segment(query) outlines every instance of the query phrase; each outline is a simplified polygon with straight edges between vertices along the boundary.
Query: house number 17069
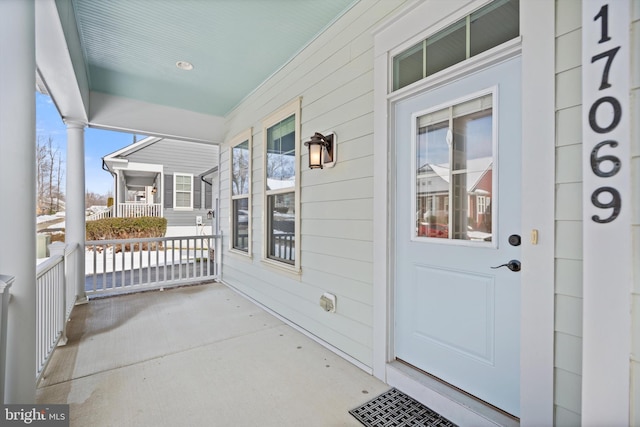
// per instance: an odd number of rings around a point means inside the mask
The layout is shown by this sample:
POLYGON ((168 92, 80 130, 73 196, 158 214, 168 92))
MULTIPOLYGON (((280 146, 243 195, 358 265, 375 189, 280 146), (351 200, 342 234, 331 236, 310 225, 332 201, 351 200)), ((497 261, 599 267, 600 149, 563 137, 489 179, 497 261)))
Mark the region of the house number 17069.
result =
MULTIPOLYGON (((613 96, 602 96, 592 103, 589 109, 588 119, 590 128, 596 133, 605 136, 615 130, 622 118, 622 106, 619 100, 613 96), (608 108, 607 120, 603 123, 598 123, 598 113, 601 108, 608 108)), ((615 176, 621 168, 620 158, 612 154, 600 154, 600 150, 605 147, 615 149, 618 145, 618 141, 611 139, 607 139, 596 144, 591 151, 590 164, 592 172, 599 178, 609 178, 615 176)), ((600 209, 612 209, 610 215, 604 218, 599 215, 593 215, 592 220, 597 223, 608 223, 614 221, 620 213, 622 202, 621 196, 618 190, 610 186, 602 186, 595 189, 591 196, 591 201, 594 206, 600 209)), ((604 62, 600 84, 598 91, 602 91, 611 88, 615 82, 610 82, 610 72, 615 60, 616 55, 620 49, 619 45, 591 57, 591 64, 604 62)), ((609 23, 608 4, 604 4, 592 20, 596 21, 600 20, 600 40, 596 43, 606 45, 613 40, 609 35, 609 23)))

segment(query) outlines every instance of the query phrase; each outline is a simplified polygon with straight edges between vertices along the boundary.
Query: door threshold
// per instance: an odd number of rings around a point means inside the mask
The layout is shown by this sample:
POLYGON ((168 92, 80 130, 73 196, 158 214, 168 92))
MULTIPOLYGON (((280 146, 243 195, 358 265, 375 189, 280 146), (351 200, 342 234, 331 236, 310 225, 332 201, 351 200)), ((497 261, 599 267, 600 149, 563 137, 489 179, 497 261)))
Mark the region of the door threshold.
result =
POLYGON ((519 427, 520 423, 518 419, 461 391, 454 387, 423 373, 400 361, 394 361, 387 364, 386 369, 386 375, 387 383, 410 396, 454 423, 463 426, 471 425, 479 427, 519 427))

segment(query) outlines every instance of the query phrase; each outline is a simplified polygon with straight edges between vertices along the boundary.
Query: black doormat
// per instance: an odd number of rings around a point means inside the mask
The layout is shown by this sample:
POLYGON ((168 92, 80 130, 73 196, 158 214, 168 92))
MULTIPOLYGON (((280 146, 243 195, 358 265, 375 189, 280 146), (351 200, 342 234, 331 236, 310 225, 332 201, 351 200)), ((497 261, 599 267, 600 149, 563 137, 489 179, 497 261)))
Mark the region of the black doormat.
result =
POLYGON ((443 427, 458 427, 453 423, 422 404, 394 388, 382 394, 359 407, 348 412, 366 427, 411 427, 416 426, 430 427, 434 426, 443 427))

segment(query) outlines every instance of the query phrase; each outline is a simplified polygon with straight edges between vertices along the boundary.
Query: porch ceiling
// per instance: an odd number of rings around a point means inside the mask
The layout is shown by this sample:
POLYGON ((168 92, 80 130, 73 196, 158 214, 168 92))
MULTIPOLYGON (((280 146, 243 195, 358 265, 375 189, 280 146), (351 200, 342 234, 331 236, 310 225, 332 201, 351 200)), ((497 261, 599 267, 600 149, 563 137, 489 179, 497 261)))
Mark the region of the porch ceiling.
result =
POLYGON ((82 99, 82 109, 91 125, 132 130, 132 123, 109 122, 98 110, 107 102, 130 100, 129 106, 161 106, 206 116, 224 117, 249 94, 343 13, 357 0, 139 0, 46 0, 37 2, 36 44, 39 75, 64 116, 80 116, 78 100, 82 99), (183 71, 176 66, 177 61, 187 61, 194 65, 192 71, 183 71), (65 91, 70 80, 76 92, 74 101, 65 91), (58 44, 51 41, 51 36, 63 37, 58 44), (66 62, 62 65, 56 55, 62 55, 66 62), (66 73, 63 79, 53 74, 66 73), (56 58, 47 61, 48 55, 56 58))

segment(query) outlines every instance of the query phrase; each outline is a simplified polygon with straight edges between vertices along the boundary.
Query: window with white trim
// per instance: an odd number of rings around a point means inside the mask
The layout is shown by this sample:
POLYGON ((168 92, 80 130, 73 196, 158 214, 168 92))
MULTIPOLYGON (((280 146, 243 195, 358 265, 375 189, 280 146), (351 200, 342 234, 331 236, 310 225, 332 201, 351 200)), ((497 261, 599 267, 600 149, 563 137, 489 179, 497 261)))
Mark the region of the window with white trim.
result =
POLYGON ((174 209, 181 210, 179 209, 188 210, 193 209, 193 174, 174 173, 174 181, 173 186, 174 190, 173 199, 173 205, 174 209))
POLYGON ((264 158, 265 184, 265 243, 264 258, 299 268, 299 184, 298 180, 299 160, 299 119, 300 101, 297 100, 287 107, 267 119, 263 124, 263 129, 265 152, 264 158))
POLYGON ((251 252, 251 208, 250 204, 251 184, 251 151, 252 147, 251 132, 251 128, 232 140, 231 145, 230 157, 231 207, 231 248, 237 250, 250 254, 251 252))

